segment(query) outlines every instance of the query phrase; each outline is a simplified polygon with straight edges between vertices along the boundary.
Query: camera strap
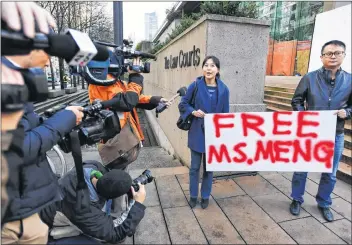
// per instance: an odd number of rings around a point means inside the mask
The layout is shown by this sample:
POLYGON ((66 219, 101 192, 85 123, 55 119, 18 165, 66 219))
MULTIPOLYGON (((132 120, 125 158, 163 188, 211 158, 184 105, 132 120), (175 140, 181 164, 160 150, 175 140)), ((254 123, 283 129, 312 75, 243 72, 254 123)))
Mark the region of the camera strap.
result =
POLYGON ((77 177, 76 198, 76 202, 74 206, 74 208, 76 213, 85 213, 90 212, 90 196, 87 184, 86 183, 84 178, 83 165, 82 153, 80 145, 80 141, 78 136, 78 132, 79 131, 75 130, 70 133, 70 138, 72 153, 75 165, 77 177))

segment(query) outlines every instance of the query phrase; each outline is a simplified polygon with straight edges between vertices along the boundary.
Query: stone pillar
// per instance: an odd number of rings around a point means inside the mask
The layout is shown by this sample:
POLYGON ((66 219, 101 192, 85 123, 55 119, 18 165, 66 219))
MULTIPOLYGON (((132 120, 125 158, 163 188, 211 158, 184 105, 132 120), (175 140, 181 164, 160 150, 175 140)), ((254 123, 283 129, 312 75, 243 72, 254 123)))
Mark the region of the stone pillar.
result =
POLYGON ((221 65, 220 73, 223 80, 230 90, 230 112, 244 112, 248 111, 256 112, 265 111, 265 104, 263 103, 264 95, 264 88, 267 56, 268 52, 269 26, 266 21, 243 18, 238 18, 226 16, 212 16, 208 21, 206 43, 207 41, 206 52, 207 55, 214 55, 220 59, 221 65))
MULTIPOLYGON (((144 94, 161 95, 167 98, 173 96, 180 87, 189 85, 197 77, 202 75, 202 61, 208 55, 214 55, 220 59, 220 70, 221 78, 230 90, 230 112, 258 112, 265 111, 265 106, 263 102, 264 96, 265 77, 269 38, 270 21, 217 15, 205 15, 157 53, 157 61, 151 61, 151 73, 145 75, 144 94)), ((160 129, 155 132, 157 138, 163 133, 163 142, 167 138, 172 148, 167 151, 172 152, 185 164, 190 166, 190 151, 187 145, 187 132, 179 130, 176 125, 179 114, 178 107, 179 99, 177 99, 171 107, 155 118, 155 111, 147 112, 148 117, 153 116, 160 129)))

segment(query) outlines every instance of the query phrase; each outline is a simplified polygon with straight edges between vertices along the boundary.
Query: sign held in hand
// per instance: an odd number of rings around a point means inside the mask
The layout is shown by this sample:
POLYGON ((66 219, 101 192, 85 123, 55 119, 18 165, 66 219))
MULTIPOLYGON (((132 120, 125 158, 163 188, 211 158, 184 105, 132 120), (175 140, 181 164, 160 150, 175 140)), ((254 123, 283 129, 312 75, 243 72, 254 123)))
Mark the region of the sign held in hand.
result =
POLYGON ((207 171, 278 171, 327 172, 332 173, 332 163, 333 165, 336 119, 335 111, 285 111, 281 112, 256 112, 216 114, 206 114, 205 119, 205 138, 207 171))

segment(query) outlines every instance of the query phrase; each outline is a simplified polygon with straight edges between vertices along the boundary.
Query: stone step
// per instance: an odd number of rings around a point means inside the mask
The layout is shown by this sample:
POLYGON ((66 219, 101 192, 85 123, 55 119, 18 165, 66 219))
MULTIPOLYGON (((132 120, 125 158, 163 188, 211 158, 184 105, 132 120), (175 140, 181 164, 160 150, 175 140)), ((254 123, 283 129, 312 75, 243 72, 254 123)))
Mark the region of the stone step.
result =
POLYGON ((349 134, 346 132, 344 136, 344 142, 345 148, 350 149, 348 150, 352 150, 352 139, 351 134, 349 134))
POLYGON ((337 174, 337 178, 340 179, 349 184, 352 185, 352 166, 349 164, 342 162, 339 163, 339 168, 337 174))
POLYGON ((264 95, 264 99, 267 100, 274 101, 287 104, 291 106, 290 103, 291 105, 291 98, 285 97, 278 95, 269 95, 265 93, 264 95))
POLYGON ((284 87, 274 86, 265 86, 264 92, 265 91, 269 90, 274 91, 279 91, 283 92, 292 93, 292 95, 295 91, 295 88, 284 87))
POLYGON ((343 152, 341 161, 346 163, 352 165, 352 150, 345 148, 343 152))
POLYGON ((290 111, 291 111, 291 105, 286 103, 274 101, 275 100, 264 99, 264 103, 269 106, 278 108, 283 110, 290 111))
POLYGON ((292 99, 291 98, 293 97, 294 93, 289 92, 285 92, 273 90, 265 90, 265 95, 273 95, 280 96, 288 98, 292 99))

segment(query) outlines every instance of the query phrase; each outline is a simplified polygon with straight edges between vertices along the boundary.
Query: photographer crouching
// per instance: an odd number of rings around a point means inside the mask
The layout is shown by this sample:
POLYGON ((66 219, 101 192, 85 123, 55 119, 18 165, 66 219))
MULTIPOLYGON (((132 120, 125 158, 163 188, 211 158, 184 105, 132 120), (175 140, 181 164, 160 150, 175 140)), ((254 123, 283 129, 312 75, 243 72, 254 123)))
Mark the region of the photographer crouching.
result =
POLYGON ((135 232, 136 228, 144 216, 145 208, 143 204, 146 194, 144 186, 139 183, 144 184, 153 180, 151 176, 146 176, 147 181, 132 181, 131 177, 124 171, 115 169, 109 170, 96 161, 86 161, 83 166, 84 170, 84 178, 89 190, 90 206, 90 211, 77 213, 75 210, 77 177, 77 173, 75 167, 71 170, 58 181, 65 197, 62 201, 55 203, 43 209, 40 213, 41 218, 51 229, 50 233, 49 244, 99 244, 99 240, 110 243, 119 243, 124 241, 127 236, 132 236, 135 232), (127 193, 129 193, 128 207, 126 211, 117 217, 111 216, 111 209, 112 199, 122 196, 127 193))
MULTIPOLYGON (((21 149, 22 164, 8 164, 9 170, 9 176, 7 186, 7 191, 11 199, 3 219, 4 226, 1 235, 3 244, 20 243, 27 243, 46 244, 48 235, 48 228, 41 220, 38 213, 44 207, 62 198, 56 177, 53 173, 46 158, 46 152, 56 145, 62 135, 64 135, 71 131, 75 126, 81 122, 83 115, 81 107, 68 107, 64 110, 56 114, 51 118, 45 121, 35 113, 32 103, 26 103, 24 109, 24 113, 18 125, 17 129, 24 131, 24 138, 23 145, 21 149)), ((49 56, 42 50, 33 50, 28 55, 12 56, 2 57, 2 63, 13 70, 28 69, 34 75, 45 76, 42 70, 48 62, 49 56), (40 67, 37 69, 30 69, 32 67, 40 67)))

